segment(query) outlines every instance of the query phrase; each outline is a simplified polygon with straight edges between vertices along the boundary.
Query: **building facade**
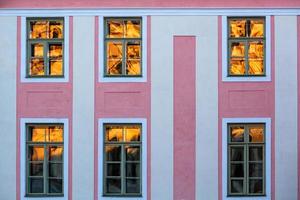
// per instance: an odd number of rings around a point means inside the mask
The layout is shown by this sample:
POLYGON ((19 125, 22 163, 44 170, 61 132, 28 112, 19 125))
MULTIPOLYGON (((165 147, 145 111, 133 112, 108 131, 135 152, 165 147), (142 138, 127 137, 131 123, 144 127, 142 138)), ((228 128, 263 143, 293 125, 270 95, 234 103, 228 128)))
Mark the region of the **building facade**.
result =
POLYGON ((2 93, 0 100, 1 119, 0 180, 0 200, 128 200, 300 200, 299 174, 300 170, 299 105, 300 91, 300 1, 296 0, 218 1, 189 0, 145 1, 128 0, 124 1, 68 1, 1 0, 0 5, 0 89, 2 93))

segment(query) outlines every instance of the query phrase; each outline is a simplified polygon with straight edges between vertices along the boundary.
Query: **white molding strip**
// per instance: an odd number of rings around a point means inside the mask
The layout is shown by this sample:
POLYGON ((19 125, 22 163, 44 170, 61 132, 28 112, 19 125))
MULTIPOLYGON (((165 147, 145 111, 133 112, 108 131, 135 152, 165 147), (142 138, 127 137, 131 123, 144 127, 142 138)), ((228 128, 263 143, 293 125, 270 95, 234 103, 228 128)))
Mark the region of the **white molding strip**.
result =
POLYGON ((174 15, 178 16, 183 15, 187 16, 196 15, 216 15, 239 16, 255 16, 278 15, 285 15, 283 16, 292 15, 300 15, 300 8, 234 8, 230 9, 224 8, 148 8, 103 8, 101 9, 0 9, 0 16, 25 16, 29 17, 50 16, 77 16, 81 15, 88 16, 94 16, 105 15, 118 16, 131 15, 135 16, 140 15, 140 16, 147 15, 174 15))

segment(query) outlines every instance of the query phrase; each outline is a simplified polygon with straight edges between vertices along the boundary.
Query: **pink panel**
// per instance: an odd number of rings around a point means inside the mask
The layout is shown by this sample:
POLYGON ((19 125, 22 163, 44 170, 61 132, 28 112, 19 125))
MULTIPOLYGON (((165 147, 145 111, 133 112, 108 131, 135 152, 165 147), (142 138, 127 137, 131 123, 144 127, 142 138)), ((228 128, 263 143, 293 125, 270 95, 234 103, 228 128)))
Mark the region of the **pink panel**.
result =
MULTIPOLYGON (((298 105, 300 105, 300 50, 299 52, 300 46, 300 16, 298 16, 297 21, 298 27, 297 25, 298 30, 297 34, 298 56, 297 62, 298 66, 298 100, 298 105)), ((300 125, 300 106, 298 106, 298 199, 300 199, 300 125)))
POLYGON ((300 6, 300 1, 296 0, 257 0, 253 1, 231 0, 216 0, 212 1, 200 0, 187 0, 183 1, 173 0, 164 0, 166 1, 156 0, 143 1, 137 0, 117 0, 113 1, 109 0, 88 0, 84 1, 80 0, 54 0, 50 1, 38 0, 8 0, 0 2, 0 7, 3 8, 60 8, 58 9, 65 8, 110 8, 119 7, 126 8, 131 7, 135 8, 146 7, 152 7, 156 8, 167 7, 201 7, 216 8, 225 7, 229 8, 250 7, 287 7, 294 8, 300 6))
POLYGON ((195 111, 196 107, 195 102, 195 77, 196 72, 195 68, 196 60, 196 40, 194 36, 175 36, 174 39, 174 177, 174 200, 180 200, 184 199, 195 200, 195 123, 196 115, 195 111))

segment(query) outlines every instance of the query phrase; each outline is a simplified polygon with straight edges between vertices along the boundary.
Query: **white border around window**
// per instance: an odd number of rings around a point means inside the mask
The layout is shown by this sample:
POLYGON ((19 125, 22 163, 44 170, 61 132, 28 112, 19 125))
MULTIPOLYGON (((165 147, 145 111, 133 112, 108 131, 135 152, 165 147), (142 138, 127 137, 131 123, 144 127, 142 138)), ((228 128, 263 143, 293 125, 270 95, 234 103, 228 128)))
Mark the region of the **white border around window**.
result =
POLYGON ((235 200, 239 199, 246 200, 271 200, 271 118, 223 118, 222 123, 222 194, 223 200, 235 200), (227 146, 228 148, 227 139, 227 135, 228 135, 227 131, 227 127, 229 123, 265 123, 265 142, 266 156, 265 181, 266 181, 265 185, 266 195, 264 196, 251 197, 247 196, 243 197, 242 196, 236 197, 228 197, 227 192, 227 179, 228 181, 227 174, 228 161, 227 158, 227 146))
POLYGON ((99 58, 99 64, 98 62, 99 68, 99 76, 98 81, 101 82, 147 82, 147 16, 140 16, 124 15, 120 16, 118 15, 117 17, 142 17, 142 77, 104 77, 104 25, 104 18, 107 17, 115 17, 114 15, 102 15, 97 17, 99 17, 99 40, 98 44, 99 52, 98 54, 99 58))
MULTIPOLYGON (((228 51, 228 37, 227 33, 228 31, 228 27, 227 20, 228 16, 222 16, 222 81, 227 82, 264 82, 271 81, 271 17, 269 16, 264 16, 266 20, 265 22, 266 24, 266 29, 265 38, 266 46, 265 51, 266 49, 265 56, 265 76, 261 77, 249 76, 244 77, 240 77, 228 76, 228 62, 227 64, 228 58, 227 59, 228 51)), ((231 15, 232 17, 239 16, 241 15, 231 15)), ((261 16, 259 15, 252 15, 255 16, 261 16)))
MULTIPOLYGON (((21 74, 20 72, 21 77, 20 78, 21 82, 28 82, 33 83, 38 82, 36 83, 59 82, 69 82, 69 16, 48 16, 51 17, 64 17, 64 49, 63 53, 64 53, 63 57, 64 69, 64 77, 59 78, 55 77, 39 78, 34 78, 26 77, 27 60, 26 57, 27 45, 26 43, 27 39, 27 35, 26 18, 29 17, 37 17, 35 16, 28 16, 24 17, 25 16, 21 17, 21 64, 20 62, 21 74)), ((49 17, 47 16, 42 16, 45 17, 49 17)))
POLYGON ((147 200, 147 120, 144 118, 102 118, 98 120, 98 199, 113 200, 147 200), (103 151, 103 145, 104 138, 103 127, 104 123, 141 123, 142 125, 142 197, 107 197, 103 196, 103 156, 101 156, 103 151))
POLYGON ((20 168, 20 184, 21 196, 21 200, 68 200, 68 142, 69 132, 68 119, 64 118, 21 118, 20 121, 20 161, 21 159, 20 168), (63 157, 64 155, 64 160, 63 175, 64 173, 63 182, 64 182, 63 186, 63 190, 64 196, 62 197, 26 197, 26 183, 25 185, 26 179, 26 128, 26 124, 28 123, 62 123, 64 126, 64 133, 63 137, 64 139, 64 150, 63 157))

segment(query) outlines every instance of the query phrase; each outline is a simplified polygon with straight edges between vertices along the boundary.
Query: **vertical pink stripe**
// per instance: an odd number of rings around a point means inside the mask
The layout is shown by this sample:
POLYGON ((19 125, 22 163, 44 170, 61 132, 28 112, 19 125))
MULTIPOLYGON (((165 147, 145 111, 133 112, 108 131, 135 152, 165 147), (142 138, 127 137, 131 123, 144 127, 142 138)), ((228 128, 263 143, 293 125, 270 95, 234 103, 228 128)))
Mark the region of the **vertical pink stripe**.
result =
POLYGON ((196 40, 194 36, 175 36, 174 39, 174 189, 174 200, 194 200, 195 198, 195 130, 196 132, 195 121, 196 116, 195 111, 195 84, 196 40))
POLYGON ((297 37, 298 55, 297 59, 298 71, 297 70, 298 74, 297 80, 298 82, 298 153, 297 151, 298 155, 298 200, 300 199, 300 105, 299 107, 300 103, 300 16, 298 16, 297 19, 297 37))

